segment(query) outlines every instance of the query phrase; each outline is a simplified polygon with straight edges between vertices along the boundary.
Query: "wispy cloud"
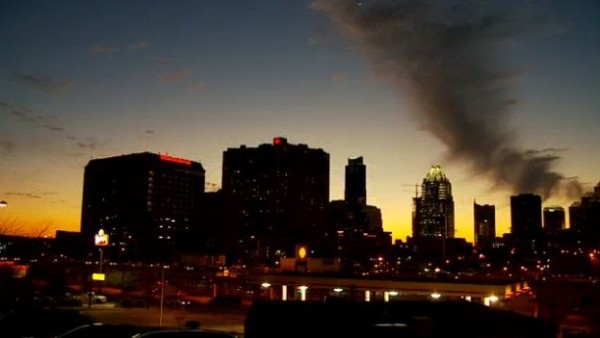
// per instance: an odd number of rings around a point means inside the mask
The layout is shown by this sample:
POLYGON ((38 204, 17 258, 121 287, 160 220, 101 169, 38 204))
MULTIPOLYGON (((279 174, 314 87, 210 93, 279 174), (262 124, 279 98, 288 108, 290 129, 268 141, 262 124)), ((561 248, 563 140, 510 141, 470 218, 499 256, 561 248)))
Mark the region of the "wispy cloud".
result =
POLYGON ((31 88, 45 93, 54 95, 63 93, 67 91, 71 85, 70 80, 55 80, 45 76, 41 75, 28 74, 20 72, 14 71, 10 71, 10 78, 19 83, 27 86, 31 88))
POLYGON ((93 55, 110 55, 118 53, 121 51, 120 47, 116 46, 111 46, 100 44, 96 44, 89 47, 88 48, 88 52, 93 55))
MULTIPOLYGON (((33 127, 49 131, 51 133, 41 137, 51 138, 57 136, 63 137, 72 145, 76 147, 79 151, 64 153, 68 156, 79 156, 86 155, 80 150, 96 150, 109 141, 98 142, 94 137, 76 137, 73 132, 62 126, 58 118, 52 115, 44 114, 36 114, 26 107, 19 107, 0 100, 0 111, 4 111, 16 117, 21 120, 31 124, 33 127)), ((14 140, 9 134, 0 135, 0 152, 7 153, 13 152, 17 145, 14 140)), ((50 139, 45 139, 44 143, 50 139)))
POLYGON ((97 43, 92 45, 88 47, 88 53, 92 55, 106 55, 110 56, 118 54, 124 52, 134 52, 142 50, 147 49, 149 45, 146 41, 142 40, 138 40, 124 45, 113 45, 97 43))
POLYGON ((189 85, 189 89, 194 90, 200 90, 204 89, 208 87, 208 85, 205 81, 201 80, 197 80, 189 85))
POLYGON ((135 51, 142 50, 148 48, 148 43, 145 41, 137 41, 128 45, 127 46, 127 50, 131 51, 135 51))
POLYGON ((346 87, 349 83, 350 80, 348 74, 344 72, 338 71, 331 73, 330 79, 334 87, 346 87))
MULTIPOLYGON (((162 72, 159 77, 160 81, 167 84, 172 85, 180 86, 186 90, 194 92, 197 91, 202 90, 208 87, 208 84, 204 80, 195 78, 193 75, 193 70, 188 67, 182 67, 177 69, 167 69, 162 72)), ((168 68, 169 63, 168 59, 164 59, 162 64, 163 68, 168 68)))
POLYGON ((22 119, 23 120, 30 122, 36 122, 36 119, 30 116, 28 111, 27 111, 15 109, 11 110, 12 114, 22 119))
POLYGON ((8 136, 4 135, 0 135, 0 152, 5 153, 9 153, 13 152, 15 148, 15 144, 13 140, 8 136))
POLYGON ((29 198, 36 199, 41 199, 42 197, 40 195, 32 193, 26 192, 8 192, 4 195, 11 196, 16 196, 29 198))
POLYGON ((43 127, 48 130, 55 131, 63 131, 66 130, 62 127, 53 125, 45 124, 44 123, 43 127))
POLYGON ((161 81, 171 84, 181 84, 187 81, 190 76, 192 72, 189 68, 183 68, 181 69, 173 70, 165 72, 160 76, 161 81))
POLYGON ((76 141, 79 148, 83 149, 96 150, 97 148, 100 144, 94 137, 86 137, 85 140, 76 141))

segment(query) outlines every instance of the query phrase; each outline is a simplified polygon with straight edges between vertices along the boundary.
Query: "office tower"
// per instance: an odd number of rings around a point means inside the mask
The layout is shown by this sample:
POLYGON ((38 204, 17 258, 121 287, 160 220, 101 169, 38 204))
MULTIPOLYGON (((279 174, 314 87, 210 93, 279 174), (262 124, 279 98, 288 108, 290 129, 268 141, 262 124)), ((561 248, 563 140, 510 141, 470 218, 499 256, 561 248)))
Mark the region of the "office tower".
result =
POLYGON ((559 206, 547 206, 549 207, 544 207, 543 212, 543 223, 544 231, 549 234, 555 234, 564 229, 565 227, 565 212, 563 208, 559 206))
POLYGON ((101 228, 109 237, 109 246, 104 250, 110 260, 170 261, 193 240, 190 236, 196 225, 195 217, 204 191, 205 171, 200 163, 167 155, 146 152, 91 160, 85 168, 83 191, 81 231, 84 239, 93 243, 94 236, 101 228))
POLYGON ((481 205, 474 202, 473 209, 474 207, 474 233, 475 247, 478 249, 490 248, 492 245, 496 235, 495 230, 495 206, 486 204, 485 205, 481 205))
POLYGON ((345 199, 341 201, 334 201, 330 202, 331 222, 337 234, 336 256, 342 259, 345 271, 349 273, 356 273, 369 269, 370 264, 375 258, 383 256, 391 246, 391 233, 383 231, 381 210, 375 206, 367 205, 366 194, 366 168, 362 157, 348 159, 348 163, 345 168, 345 199))
POLYGON ((223 155, 222 191, 234 202, 232 206, 240 215, 239 234, 239 254, 246 259, 251 258, 258 262, 274 263, 280 257, 293 257, 296 243, 309 244, 309 254, 313 255, 323 245, 323 238, 329 236, 327 226, 327 209, 329 201, 329 154, 321 149, 313 149, 304 144, 292 145, 283 137, 275 137, 272 144, 263 144, 253 148, 242 145, 238 148, 228 148, 223 155))
POLYGON ((542 203, 541 196, 532 194, 519 194, 510 198, 511 202, 511 234, 517 239, 529 239, 536 238, 542 233, 542 203))
POLYGON ((451 188, 451 184, 443 172, 439 165, 433 165, 421 184, 421 196, 416 196, 413 200, 413 237, 417 238, 424 237, 454 238, 454 206, 451 188))
POLYGON ((363 162, 363 157, 358 157, 353 159, 348 159, 348 163, 345 168, 345 200, 347 204, 363 207, 366 205, 366 167, 363 162))

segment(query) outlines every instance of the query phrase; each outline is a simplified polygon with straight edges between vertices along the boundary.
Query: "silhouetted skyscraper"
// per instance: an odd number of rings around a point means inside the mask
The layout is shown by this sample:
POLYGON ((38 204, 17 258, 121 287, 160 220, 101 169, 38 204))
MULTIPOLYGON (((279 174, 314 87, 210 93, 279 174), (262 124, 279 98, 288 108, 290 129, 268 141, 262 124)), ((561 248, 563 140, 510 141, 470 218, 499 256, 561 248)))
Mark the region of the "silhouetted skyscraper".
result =
POLYGON ((309 250, 314 249, 321 244, 327 230, 327 209, 329 201, 329 154, 320 149, 311 149, 306 144, 290 145, 285 138, 275 137, 272 144, 262 144, 255 148, 243 146, 236 148, 228 148, 223 155, 223 168, 222 183, 223 191, 234 203, 233 207, 241 216, 239 246, 240 253, 243 257, 272 262, 283 256, 292 257, 297 243, 309 243, 309 250))
POLYGON ((421 184, 421 196, 416 196, 413 200, 414 204, 413 217, 413 237, 417 238, 422 237, 429 237, 454 238, 454 206, 451 185, 439 165, 433 165, 421 184))
POLYGON ((560 206, 548 206, 543 209, 543 225, 545 233, 553 234, 557 233, 565 228, 565 213, 564 209, 560 206))
POLYGON ((515 196, 511 196, 511 234, 518 239, 538 237, 542 231, 542 203, 541 196, 532 194, 520 194, 515 196))
POLYGON ((109 236, 109 247, 105 249, 106 258, 114 260, 123 260, 127 259, 155 261, 156 260, 169 261, 175 258, 176 254, 185 248, 185 244, 197 222, 195 215, 204 192, 205 172, 200 163, 170 156, 146 152, 92 160, 85 166, 83 192, 81 230, 84 240, 93 245, 94 235, 102 228, 109 236))
POLYGON ((480 205, 474 202, 473 209, 474 207, 474 233, 475 247, 479 249, 488 248, 492 246, 494 239, 496 235, 495 230, 495 206, 486 204, 484 205, 480 205))
POLYGON ((600 241, 600 182, 594 188, 593 192, 587 192, 582 196, 580 201, 574 202, 569 208, 570 230, 580 234, 587 240, 591 240, 600 241))
POLYGON ((334 201, 330 202, 331 221, 337 235, 336 256, 343 259, 345 272, 354 273, 369 266, 374 258, 385 255, 391 244, 391 233, 383 232, 381 210, 375 206, 367 205, 366 195, 366 166, 363 162, 363 157, 348 159, 348 163, 345 168, 345 199, 341 201, 334 201))
POLYGON ((362 207, 366 206, 366 167, 363 162, 363 157, 359 157, 352 159, 348 159, 348 163, 345 168, 345 201, 350 205, 354 205, 362 207))

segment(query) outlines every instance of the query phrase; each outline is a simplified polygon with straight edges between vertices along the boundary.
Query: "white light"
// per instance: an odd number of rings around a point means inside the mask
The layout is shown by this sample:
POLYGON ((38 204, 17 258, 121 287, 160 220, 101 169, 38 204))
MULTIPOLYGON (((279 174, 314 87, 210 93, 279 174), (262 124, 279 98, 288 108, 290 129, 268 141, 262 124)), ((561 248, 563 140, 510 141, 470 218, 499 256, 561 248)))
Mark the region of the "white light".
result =
POLYGON ((261 285, 261 287, 265 288, 269 288, 271 285, 271 284, 267 282, 263 282, 261 285))
POLYGON ((397 296, 399 293, 396 291, 390 291, 387 293, 391 296, 397 296))
POLYGON ((304 286, 299 286, 298 288, 300 292, 300 299, 301 301, 305 301, 306 299, 306 292, 308 288, 309 287, 302 285, 304 286))
POLYGON ((486 306, 490 306, 497 302, 500 299, 497 296, 493 295, 489 296, 484 298, 484 305, 486 306))
POLYGON ((431 298, 436 299, 437 299, 441 298, 441 294, 439 293, 434 292, 434 293, 431 294, 431 298))
POLYGON ((334 288, 333 291, 337 293, 340 293, 344 290, 341 288, 334 288))

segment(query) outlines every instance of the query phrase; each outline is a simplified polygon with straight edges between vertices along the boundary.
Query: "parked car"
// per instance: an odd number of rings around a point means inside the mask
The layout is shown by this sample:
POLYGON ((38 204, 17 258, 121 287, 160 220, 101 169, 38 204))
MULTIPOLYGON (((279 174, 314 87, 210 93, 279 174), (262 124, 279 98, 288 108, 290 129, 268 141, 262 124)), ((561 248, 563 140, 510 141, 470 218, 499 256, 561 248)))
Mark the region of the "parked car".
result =
POLYGON ((0 315, 0 336, 3 338, 20 338, 25 337, 48 338, 53 337, 72 328, 91 323, 93 320, 77 311, 73 310, 43 309, 35 308, 6 312, 0 315))
POLYGON ((93 323, 89 324, 78 326, 55 337, 56 338, 103 338, 107 337, 114 338, 129 338, 144 332, 155 330, 158 328, 138 326, 126 324, 114 324, 93 323))
POLYGON ((218 331, 202 330, 171 329, 163 330, 150 331, 143 333, 135 335, 131 338, 237 338, 237 336, 232 334, 218 331))
POLYGON ((89 292, 82 295, 84 299, 85 304, 86 303, 91 300, 91 302, 97 304, 102 303, 106 303, 107 301, 107 297, 103 295, 99 294, 96 293, 92 291, 93 292, 89 292))

